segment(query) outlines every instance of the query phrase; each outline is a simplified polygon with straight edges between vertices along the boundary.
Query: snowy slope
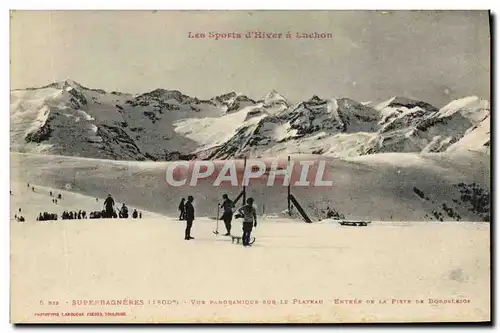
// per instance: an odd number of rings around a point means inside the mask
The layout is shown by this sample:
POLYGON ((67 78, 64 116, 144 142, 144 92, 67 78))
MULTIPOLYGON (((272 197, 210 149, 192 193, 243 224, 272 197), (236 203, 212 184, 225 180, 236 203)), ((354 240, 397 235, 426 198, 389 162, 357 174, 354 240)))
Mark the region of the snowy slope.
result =
POLYGON ((213 221, 196 220, 193 229, 194 240, 187 243, 182 239, 184 224, 167 219, 143 219, 139 221, 127 220, 108 220, 64 221, 49 224, 17 223, 12 225, 12 303, 11 312, 13 321, 51 321, 55 317, 32 317, 32 313, 43 311, 47 308, 39 306, 39 299, 57 299, 62 303, 51 310, 63 312, 126 312, 126 317, 61 317, 57 319, 75 322, 95 321, 106 322, 147 322, 208 323, 261 322, 300 323, 437 321, 441 322, 486 321, 490 319, 490 266, 489 225, 482 223, 437 223, 373 224, 366 228, 348 228, 325 222, 313 226, 290 222, 285 229, 281 220, 263 220, 254 232, 258 241, 249 249, 231 244, 229 239, 212 235, 213 221), (144 300, 144 306, 67 306, 74 299, 125 299, 144 300), (352 304, 335 304, 336 300, 356 300, 386 300, 388 305, 352 304), (471 301, 463 304, 430 304, 429 299, 471 301), (172 305, 149 304, 149 300, 167 300, 178 301, 172 305), (253 305, 229 303, 229 301, 250 300, 260 302, 253 305), (321 300, 322 304, 298 304, 299 300, 321 300), (391 304, 393 300, 412 300, 411 304, 391 304), (192 300, 205 301, 207 304, 192 304, 192 300), (423 299, 425 304, 416 304, 415 299, 423 299), (226 304, 208 303, 227 300, 226 304), (279 304, 262 304, 273 300, 279 304), (243 261, 245 270, 238 269, 243 261), (280 299, 289 303, 280 305, 280 299), (42 238, 45 242, 32 242, 42 238))
MULTIPOLYGON (((490 319, 490 227, 489 223, 431 222, 375 222, 364 228, 343 227, 332 221, 307 224, 280 218, 259 218, 259 226, 252 231, 257 240, 251 249, 236 245, 227 237, 213 235, 215 220, 197 217, 192 230, 194 240, 186 242, 183 238, 185 224, 172 218, 144 213, 142 219, 103 219, 65 220, 37 222, 32 218, 42 209, 49 211, 99 208, 94 198, 65 191, 58 207, 51 203, 46 188, 36 187, 36 192, 26 191, 24 183, 12 183, 12 207, 21 207, 28 220, 23 223, 14 222, 12 213, 10 224, 11 322, 57 321, 144 322, 321 322, 478 321, 490 319), (35 313, 48 311, 47 305, 40 306, 40 300, 56 300, 60 303, 49 307, 51 312, 125 312, 127 316, 34 317, 35 313), (72 300, 102 300, 144 300, 144 305, 74 306, 72 300), (387 305, 359 304, 339 304, 338 300, 356 300, 387 300, 387 305), (209 301, 252 300, 259 304, 208 304, 209 301), (459 304, 430 304, 429 299, 471 301, 459 304), (299 300, 317 300, 322 304, 299 304, 299 300), (393 300, 413 300, 410 304, 393 304, 393 300), (152 302, 171 300, 170 305, 152 302), (190 302, 193 300, 206 301, 206 305, 190 302), (424 300, 424 304, 416 304, 415 299, 424 300), (279 304, 263 304, 273 300, 279 304), (243 261, 245 270, 238 269, 243 261), (289 303, 279 305, 280 299, 289 303)), ((240 220, 234 220, 234 234, 240 234, 240 220)))
MULTIPOLYGON (((326 161, 325 180, 333 181, 332 187, 292 187, 292 192, 311 217, 316 221, 325 217, 328 208, 337 210, 348 218, 392 221, 397 220, 466 220, 470 221, 489 220, 490 186, 490 155, 468 151, 442 154, 379 154, 356 157, 346 160, 314 155, 326 161)), ((180 198, 191 194, 196 196, 197 216, 215 216, 217 203, 226 191, 233 199, 241 191, 240 187, 223 186, 217 189, 210 180, 200 181, 196 187, 173 187, 167 184, 165 178, 168 162, 128 162, 13 153, 11 157, 12 175, 13 179, 61 189, 68 186, 78 193, 102 197, 111 192, 119 200, 154 212, 175 216, 180 198)), ((259 210, 268 213, 279 214, 286 209, 286 188, 279 182, 269 188, 264 181, 257 180, 250 183, 247 195, 255 197, 259 210)), ((293 160, 308 159, 312 157, 299 155, 293 160)))
POLYGON ((470 96, 452 101, 442 108, 440 109, 439 114, 440 117, 446 117, 454 114, 458 112, 464 117, 470 119, 473 123, 477 123, 481 121, 487 117, 490 113, 490 106, 488 101, 483 100, 476 96, 470 96))
POLYGON ((463 149, 477 150, 490 153, 490 129, 491 119, 489 115, 487 118, 486 118, 478 124, 467 130, 464 136, 458 141, 452 145, 446 150, 450 151, 454 151, 463 149))

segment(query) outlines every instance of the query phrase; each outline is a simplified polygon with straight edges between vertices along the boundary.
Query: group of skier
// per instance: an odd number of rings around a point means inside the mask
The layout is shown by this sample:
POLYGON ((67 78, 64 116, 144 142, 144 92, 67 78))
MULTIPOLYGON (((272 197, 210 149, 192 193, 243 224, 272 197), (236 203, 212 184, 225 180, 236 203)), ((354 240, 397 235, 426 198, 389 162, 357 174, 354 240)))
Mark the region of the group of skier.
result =
MULTIPOLYGON (((129 217, 128 208, 123 202, 122 206, 118 212, 118 215, 115 211, 115 202, 110 193, 106 199, 105 198, 104 205, 105 209, 101 212, 101 216, 95 216, 95 218, 118 218, 116 217, 123 218, 127 218, 129 217)), ((135 208, 131 216, 134 218, 142 218, 142 213, 138 212, 135 208)), ((96 201, 98 200, 96 197, 96 201)))
MULTIPOLYGON (((248 198, 242 207, 236 209, 233 201, 229 198, 227 194, 223 194, 222 199, 222 203, 218 204, 218 208, 222 208, 222 216, 219 218, 224 221, 226 232, 225 236, 231 236, 231 225, 233 217, 238 218, 243 218, 242 228, 243 232, 241 239, 243 246, 250 246, 250 239, 253 228, 257 226, 257 216, 253 198, 248 198)), ((185 236, 184 240, 191 240, 195 238, 191 236, 191 231, 195 217, 194 197, 190 194, 187 199, 182 198, 179 208, 180 213, 179 220, 186 220, 185 236)), ((123 204, 118 214, 115 211, 115 202, 110 193, 104 201, 104 210, 97 216, 91 213, 88 218, 129 218, 127 205, 123 204)), ((85 218, 86 213, 67 213, 65 212, 61 218, 65 219, 85 218)), ((41 221, 53 219, 58 219, 52 214, 45 213, 38 216, 37 220, 41 221)), ((141 218, 142 214, 134 210, 132 216, 134 218, 141 218)), ((56 198, 62 199, 61 193, 56 198)), ((52 191, 49 195, 53 196, 52 191)))
MULTIPOLYGON (((222 208, 222 215, 220 219, 224 221, 226 232, 225 236, 231 236, 231 225, 234 213, 236 212, 235 218, 243 218, 242 229, 243 230, 242 241, 243 246, 250 246, 250 238, 253 227, 257 227, 257 219, 255 207, 253 206, 254 202, 254 198, 248 198, 245 205, 237 209, 236 210, 234 204, 227 194, 223 194, 222 199, 223 199, 222 203, 218 204, 218 208, 222 208)), ((186 202, 185 198, 182 198, 179 207, 180 215, 179 220, 186 220, 185 240, 190 240, 195 238, 191 236, 191 231, 194 219, 195 219, 195 210, 193 205, 194 197, 189 195, 186 202)))

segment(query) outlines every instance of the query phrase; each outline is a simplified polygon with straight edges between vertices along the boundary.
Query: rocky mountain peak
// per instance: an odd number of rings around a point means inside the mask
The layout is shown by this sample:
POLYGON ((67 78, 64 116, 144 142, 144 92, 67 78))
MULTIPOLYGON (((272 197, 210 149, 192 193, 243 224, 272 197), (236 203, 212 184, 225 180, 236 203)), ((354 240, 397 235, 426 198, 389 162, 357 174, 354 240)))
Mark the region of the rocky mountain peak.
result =
POLYGON ((426 111, 431 112, 435 112, 439 109, 430 104, 423 101, 418 100, 400 96, 394 96, 388 100, 377 105, 374 109, 381 110, 388 108, 398 108, 403 107, 409 109, 413 109, 418 107, 426 111))

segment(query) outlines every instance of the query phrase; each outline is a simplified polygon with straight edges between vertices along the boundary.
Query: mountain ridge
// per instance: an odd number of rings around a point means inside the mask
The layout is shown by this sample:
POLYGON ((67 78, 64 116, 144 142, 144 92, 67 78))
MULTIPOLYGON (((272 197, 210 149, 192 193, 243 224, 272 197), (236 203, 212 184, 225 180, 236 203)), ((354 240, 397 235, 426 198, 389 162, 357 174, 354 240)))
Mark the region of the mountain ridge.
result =
POLYGON ((179 91, 160 88, 140 94, 120 93, 88 88, 73 80, 68 79, 37 88, 11 91, 11 150, 21 152, 31 152, 112 159, 147 160, 166 160, 178 158, 233 158, 239 156, 259 157, 311 152, 321 155, 345 157, 387 152, 443 152, 449 149, 481 149, 489 153, 489 133, 490 111, 489 102, 474 95, 451 101, 440 109, 426 102, 399 96, 395 96, 372 107, 348 98, 324 98, 314 95, 308 100, 292 104, 274 89, 258 100, 233 91, 207 99, 188 96, 179 91))

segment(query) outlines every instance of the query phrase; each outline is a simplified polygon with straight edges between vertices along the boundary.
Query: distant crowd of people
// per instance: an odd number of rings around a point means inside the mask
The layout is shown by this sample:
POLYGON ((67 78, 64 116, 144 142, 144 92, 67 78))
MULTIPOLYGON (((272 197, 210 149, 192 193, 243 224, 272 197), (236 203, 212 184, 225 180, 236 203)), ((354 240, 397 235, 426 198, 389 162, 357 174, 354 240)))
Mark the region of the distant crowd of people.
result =
POLYGON ((71 219, 69 220, 76 219, 85 219, 87 214, 86 215, 86 211, 79 210, 78 212, 72 212, 64 211, 61 216, 63 220, 64 220, 71 219))
MULTIPOLYGON (((91 219, 106 218, 129 218, 128 212, 128 208, 124 205, 123 204, 121 211, 120 209, 117 214, 117 212, 113 210, 110 217, 109 215, 110 213, 105 210, 99 211, 94 211, 89 214, 89 218, 91 219)), ((138 212, 135 208, 132 214, 132 218, 142 218, 142 212, 138 212)))
MULTIPOLYGON (((105 218, 106 215, 104 210, 100 211, 96 211, 90 212, 89 217, 91 219, 96 219, 105 218)), ((115 218, 117 217, 117 214, 114 212, 112 217, 115 218)))
MULTIPOLYGON (((56 220, 58 219, 58 215, 54 213, 43 212, 45 213, 40 213, 36 220, 39 221, 56 220)), ((63 218, 64 220, 64 217, 63 218)))
MULTIPOLYGON (((99 211, 93 211, 88 214, 88 219, 113 218, 129 218, 128 209, 124 204, 121 210, 117 212, 113 211, 110 217, 110 213, 105 210, 99 211)), ((87 212, 80 210, 78 212, 74 211, 64 211, 61 215, 61 220, 87 219, 87 212)), ((58 218, 58 214, 44 212, 40 213, 36 220, 38 221, 57 220, 58 218)), ((142 213, 134 209, 131 217, 135 219, 136 218, 142 218, 142 213)))
MULTIPOLYGON (((115 203, 110 193, 104 202, 104 209, 100 211, 92 211, 87 216, 87 212, 83 210, 75 211, 64 211, 61 215, 61 219, 64 220, 85 219, 88 217, 89 219, 108 218, 129 218, 129 210, 126 204, 122 204, 121 208, 115 211, 115 203)), ((58 213, 40 212, 35 221, 41 221, 58 220, 58 213)), ((132 218, 142 218, 142 213, 134 209, 131 215, 132 218)), ((15 217, 16 221, 21 222, 25 221, 24 217, 16 214, 15 217)), ((58 193, 57 198, 53 198, 52 202, 57 204, 58 200, 62 200, 62 195, 58 193)), ((50 190, 49 194, 52 198, 55 195, 50 190)), ((34 192, 34 187, 27 184, 34 192)), ((19 208, 17 212, 21 213, 21 208, 19 208)), ((12 196, 12 191, 9 192, 12 196)), ((96 197, 96 202, 99 200, 96 197)))

